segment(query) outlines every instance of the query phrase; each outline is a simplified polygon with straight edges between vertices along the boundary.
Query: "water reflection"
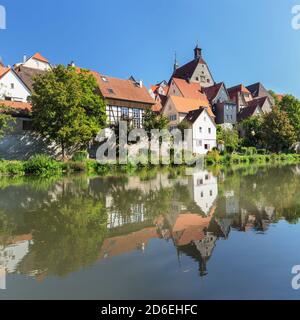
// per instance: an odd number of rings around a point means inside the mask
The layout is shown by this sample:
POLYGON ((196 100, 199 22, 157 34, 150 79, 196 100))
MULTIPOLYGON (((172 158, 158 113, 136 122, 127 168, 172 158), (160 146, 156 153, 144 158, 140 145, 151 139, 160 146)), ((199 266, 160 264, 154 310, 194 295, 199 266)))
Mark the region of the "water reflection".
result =
POLYGON ((299 167, 272 168, 241 170, 226 172, 195 171, 190 175, 175 175, 168 172, 145 173, 130 177, 92 178, 82 177, 66 178, 59 181, 17 180, 2 180, 0 194, 0 273, 25 275, 41 281, 52 275, 63 277, 100 261, 109 260, 122 255, 137 252, 146 253, 151 241, 155 239, 173 244, 176 250, 169 254, 177 254, 179 268, 183 257, 190 257, 198 266, 199 276, 204 277, 209 273, 209 262, 220 240, 228 239, 232 230, 244 232, 267 233, 270 225, 284 218, 290 223, 297 223, 300 216, 300 196, 299 167))

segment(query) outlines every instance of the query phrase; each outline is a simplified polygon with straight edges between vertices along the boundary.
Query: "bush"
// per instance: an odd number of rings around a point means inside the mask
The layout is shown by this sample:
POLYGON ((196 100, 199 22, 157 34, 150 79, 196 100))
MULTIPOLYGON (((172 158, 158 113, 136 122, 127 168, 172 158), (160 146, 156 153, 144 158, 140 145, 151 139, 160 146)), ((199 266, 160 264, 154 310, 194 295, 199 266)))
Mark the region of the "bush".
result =
POLYGON ((56 161, 52 158, 46 155, 38 155, 34 156, 24 163, 24 169, 26 174, 43 175, 58 174, 62 172, 62 164, 56 161))
POLYGON ((110 166, 106 164, 101 164, 98 162, 94 160, 88 160, 86 163, 86 167, 88 172, 90 173, 102 175, 107 174, 109 172, 110 166))
POLYGON ((85 162, 79 162, 71 161, 66 163, 65 163, 61 166, 63 166, 63 170, 69 172, 83 172, 87 171, 87 166, 85 162))
POLYGON ((8 161, 6 165, 6 173, 10 175, 24 175, 24 166, 22 162, 18 161, 8 161))
POLYGON ((219 163, 221 158, 219 153, 218 150, 211 150, 213 151, 209 151, 206 157, 206 163, 209 164, 215 164, 219 163))
POLYGON ((80 152, 76 152, 73 157, 72 160, 72 161, 77 162, 82 162, 88 159, 88 152, 86 151, 78 151, 80 152))

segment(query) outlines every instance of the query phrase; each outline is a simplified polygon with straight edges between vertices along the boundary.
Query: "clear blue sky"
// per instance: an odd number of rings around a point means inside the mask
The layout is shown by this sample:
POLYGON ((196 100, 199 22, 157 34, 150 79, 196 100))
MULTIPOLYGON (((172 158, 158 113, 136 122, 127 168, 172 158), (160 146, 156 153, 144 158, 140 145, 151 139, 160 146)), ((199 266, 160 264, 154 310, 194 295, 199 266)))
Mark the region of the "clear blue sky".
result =
POLYGON ((24 53, 29 55, 38 51, 55 63, 67 63, 73 60, 80 66, 96 70, 104 74, 126 78, 133 74, 137 79, 143 79, 147 85, 164 79, 168 80, 172 69, 175 50, 181 64, 191 60, 194 46, 198 40, 203 50, 203 54, 210 67, 216 81, 223 81, 229 86, 241 83, 248 84, 259 81, 263 82, 267 88, 271 88, 280 93, 292 93, 300 98, 300 31, 293 30, 291 26, 291 9, 293 5, 300 4, 300 0, 164 0, 157 1, 139 0, 28 0, 0 0, 0 5, 5 5, 7 12, 7 30, 0 30, 0 54, 6 64, 12 64, 21 60, 24 53))

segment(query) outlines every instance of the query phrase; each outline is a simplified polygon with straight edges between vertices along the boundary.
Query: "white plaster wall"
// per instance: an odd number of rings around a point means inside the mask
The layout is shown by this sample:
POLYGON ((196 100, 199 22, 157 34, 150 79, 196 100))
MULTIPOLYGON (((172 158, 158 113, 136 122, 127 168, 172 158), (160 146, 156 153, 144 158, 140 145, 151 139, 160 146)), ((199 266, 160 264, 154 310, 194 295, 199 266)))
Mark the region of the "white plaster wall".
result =
POLYGON ((32 58, 31 58, 22 65, 29 68, 32 68, 42 70, 50 70, 51 68, 50 64, 48 63, 43 62, 39 60, 32 58))
POLYGON ((3 76, 0 80, 0 99, 4 100, 6 96, 7 97, 11 97, 13 101, 16 101, 27 102, 27 99, 30 95, 30 93, 26 86, 23 83, 17 76, 14 72, 10 70, 8 73, 3 76), (12 83, 14 86, 13 90, 11 87, 12 83))
POLYGON ((192 196, 195 202, 201 209, 206 215, 208 215, 218 195, 218 183, 217 178, 212 173, 205 170, 196 172, 189 178, 189 188, 192 192, 192 196))
POLYGON ((217 133, 216 126, 211 118, 205 110, 198 118, 193 125, 192 130, 193 128, 193 152, 197 154, 205 155, 209 151, 216 147, 217 147, 217 133), (205 144, 211 145, 210 146, 209 150, 205 149, 205 144), (201 140, 201 144, 200 146, 197 142, 201 140), (200 126, 202 129, 202 134, 200 131, 200 126), (209 128, 211 129, 211 133, 209 133, 209 128))
POLYGON ((191 81, 194 82, 198 82, 204 87, 209 87, 213 85, 214 83, 213 77, 212 76, 207 66, 207 65, 199 63, 192 76, 191 81), (205 80, 203 81, 202 82, 201 77, 205 77, 205 80), (199 81, 197 81, 197 76, 199 79, 199 81), (209 82, 206 81, 209 80, 209 82))
POLYGON ((173 80, 170 86, 168 95, 178 96, 183 97, 183 96, 176 84, 175 84, 173 80))

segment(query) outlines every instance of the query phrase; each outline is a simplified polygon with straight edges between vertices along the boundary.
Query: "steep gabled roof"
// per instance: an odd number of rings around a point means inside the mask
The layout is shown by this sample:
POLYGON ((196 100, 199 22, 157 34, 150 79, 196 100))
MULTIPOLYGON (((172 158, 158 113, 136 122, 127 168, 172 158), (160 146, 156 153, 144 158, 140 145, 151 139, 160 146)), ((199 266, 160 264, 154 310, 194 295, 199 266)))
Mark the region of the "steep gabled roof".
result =
POLYGON ((1 78, 11 70, 9 67, 5 67, 1 65, 0 66, 0 78, 1 78))
POLYGON ((100 91, 104 98, 109 99, 123 100, 130 101, 139 102, 151 105, 155 105, 155 100, 152 99, 150 95, 145 86, 141 86, 137 83, 131 80, 125 80, 117 78, 101 75, 97 72, 91 71, 97 81, 100 91))
POLYGON ((213 117, 211 112, 209 112, 208 108, 198 108, 200 109, 193 110, 189 112, 186 116, 184 120, 189 122, 193 124, 204 111, 206 110, 209 116, 212 118, 213 122, 215 117, 213 114, 213 117))
POLYGON ((268 96, 269 94, 269 93, 265 88, 259 81, 258 83, 257 83, 247 86, 247 88, 251 93, 253 97, 261 97, 268 96))
POLYGON ((188 113, 193 110, 199 109, 201 107, 207 107, 209 111, 207 112, 211 112, 211 116, 214 116, 209 104, 207 100, 208 99, 203 100, 199 99, 191 99, 182 97, 174 96, 170 96, 169 99, 171 100, 177 111, 177 112, 182 113, 188 113))
POLYGON ((251 94, 251 92, 242 84, 240 84, 238 85, 227 89, 230 96, 235 95, 239 92, 241 92, 251 94))
POLYGON ((238 120, 239 122, 244 120, 245 119, 255 115, 256 110, 259 109, 261 113, 262 112, 260 106, 256 104, 252 104, 247 107, 242 109, 238 114, 238 120))
POLYGON ((18 65, 14 70, 15 72, 18 76, 23 82, 31 91, 33 90, 33 86, 34 78, 47 72, 39 69, 37 69, 25 67, 22 65, 18 65))
POLYGON ((32 58, 38 60, 42 62, 49 63, 49 60, 44 57, 39 53, 37 53, 39 52, 35 53, 32 57, 27 60, 30 60, 32 58))
POLYGON ((252 100, 247 103, 248 107, 250 106, 250 107, 254 106, 258 107, 256 106, 262 107, 268 98, 269 97, 266 96, 262 97, 256 98, 252 100))
POLYGON ((198 65, 199 64, 203 64, 207 65, 203 58, 201 57, 198 58, 193 60, 175 70, 173 74, 173 77, 189 80, 191 78, 195 71, 198 65))
POLYGON ((225 89, 226 90, 225 86, 223 82, 220 83, 216 84, 210 87, 203 88, 203 90, 207 97, 210 102, 214 100, 218 94, 223 85, 225 89))
POLYGON ((201 92, 201 85, 198 83, 193 83, 189 82, 184 79, 181 79, 173 77, 172 80, 176 85, 179 90, 183 96, 183 97, 193 99, 206 99, 205 95, 201 92))

